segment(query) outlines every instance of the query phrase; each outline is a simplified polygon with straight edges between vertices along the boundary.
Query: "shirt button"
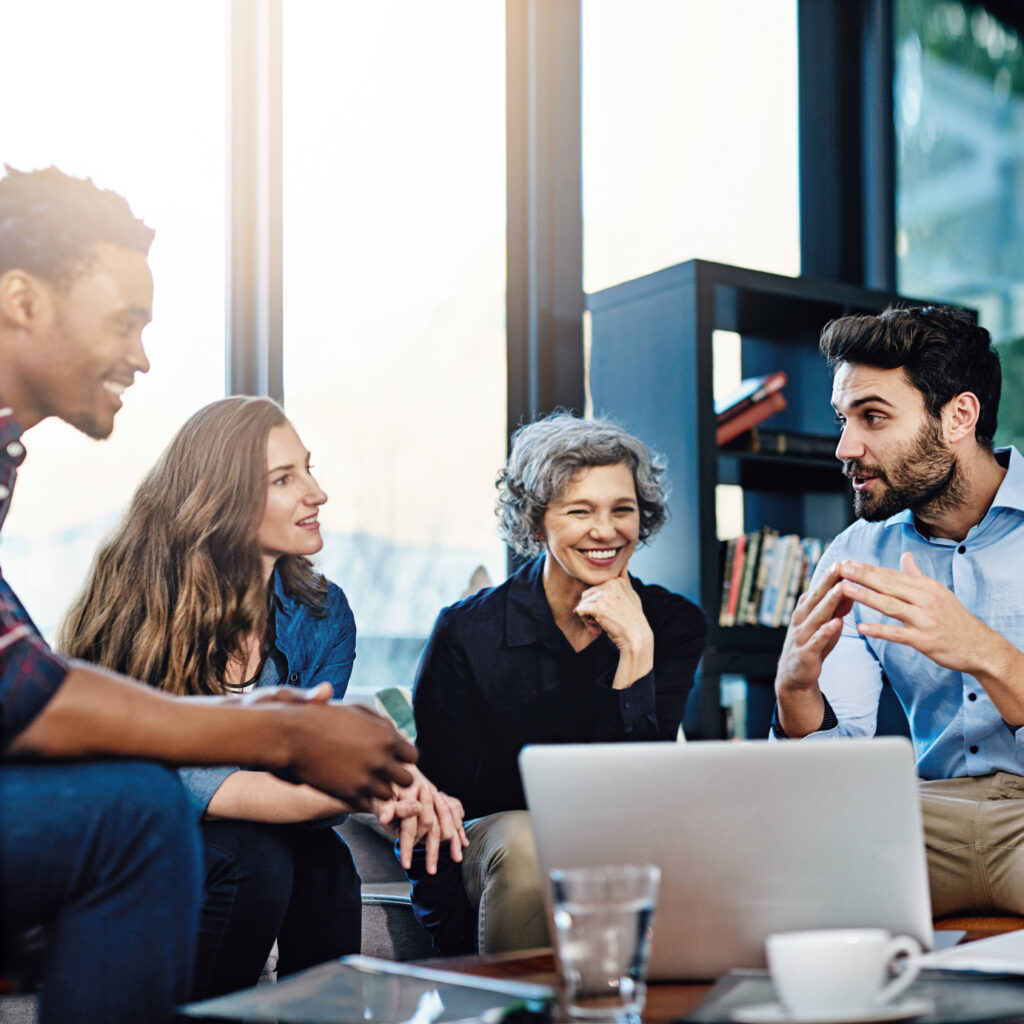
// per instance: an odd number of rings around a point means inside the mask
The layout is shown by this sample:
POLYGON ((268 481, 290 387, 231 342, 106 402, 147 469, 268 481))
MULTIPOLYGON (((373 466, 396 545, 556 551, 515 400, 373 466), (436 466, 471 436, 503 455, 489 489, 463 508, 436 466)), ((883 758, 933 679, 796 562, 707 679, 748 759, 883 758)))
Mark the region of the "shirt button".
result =
POLYGON ((972 692, 968 694, 968 699, 971 701, 975 701, 977 698, 977 694, 972 692))
POLYGON ((0 501, 5 500, 9 496, 10 492, 9 488, 7 486, 0 484, 0 501))
POLYGON ((977 745, 972 745, 969 749, 970 753, 975 754, 977 754, 979 749, 977 745))
POLYGON ((296 682, 299 680, 299 676, 296 672, 289 675, 289 682, 296 682))
POLYGON ((964 545, 960 545, 957 549, 958 553, 962 554, 966 552, 966 548, 964 545))
POLYGON ((6 447, 7 454, 13 458, 18 458, 22 456, 25 450, 22 444, 17 441, 11 441, 6 447))
POLYGON ((631 707, 631 703, 629 701, 625 701, 624 704, 624 708, 628 709, 631 707))

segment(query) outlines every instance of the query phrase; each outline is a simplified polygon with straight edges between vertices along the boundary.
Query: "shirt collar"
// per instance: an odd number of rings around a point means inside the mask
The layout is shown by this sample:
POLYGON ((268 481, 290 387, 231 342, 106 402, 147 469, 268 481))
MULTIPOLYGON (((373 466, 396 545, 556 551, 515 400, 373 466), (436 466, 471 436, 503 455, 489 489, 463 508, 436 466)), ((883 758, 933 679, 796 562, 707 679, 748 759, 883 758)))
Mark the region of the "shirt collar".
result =
POLYGON ((12 410, 0 395, 0 458, 17 469, 24 461, 26 454, 24 446, 20 439, 23 432, 22 427, 15 418, 12 410))
POLYGON ((548 644, 561 642, 564 638, 556 625, 543 588, 543 569, 546 555, 542 555, 520 569, 510 578, 506 601, 506 641, 509 647, 524 646, 538 642, 548 644))
POLYGON ((1007 467, 1007 471, 990 507, 990 511, 997 508, 1006 508, 1016 510, 1024 510, 1024 458, 1014 446, 996 449, 994 453, 997 459, 1007 467))
MULTIPOLYGON (((996 448, 992 453, 1000 464, 1005 466, 1007 471, 982 522, 996 509, 1001 508, 1024 511, 1024 458, 1014 446, 996 448)), ((882 527, 897 526, 907 526, 916 530, 913 513, 908 508, 885 520, 882 527)))
POLYGON ((281 610, 288 610, 295 600, 291 595, 286 592, 280 572, 275 568, 272 576, 273 592, 273 601, 276 607, 281 610))
POLYGON ((22 428, 14 417, 12 409, 5 404, 0 396, 0 528, 2 528, 9 510, 18 468, 26 458, 26 452, 21 440, 22 428))

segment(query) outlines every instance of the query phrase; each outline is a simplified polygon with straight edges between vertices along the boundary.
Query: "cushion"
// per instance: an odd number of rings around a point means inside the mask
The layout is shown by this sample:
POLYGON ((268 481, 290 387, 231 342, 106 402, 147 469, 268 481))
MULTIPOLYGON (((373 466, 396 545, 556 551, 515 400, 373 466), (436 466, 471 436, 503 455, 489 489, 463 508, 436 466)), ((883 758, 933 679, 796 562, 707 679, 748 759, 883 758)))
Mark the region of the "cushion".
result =
POLYGON ((416 726, 412 708, 411 690, 401 687, 390 687, 378 691, 375 695, 375 703, 378 710, 392 721, 400 733, 411 742, 415 743, 416 737, 416 726))

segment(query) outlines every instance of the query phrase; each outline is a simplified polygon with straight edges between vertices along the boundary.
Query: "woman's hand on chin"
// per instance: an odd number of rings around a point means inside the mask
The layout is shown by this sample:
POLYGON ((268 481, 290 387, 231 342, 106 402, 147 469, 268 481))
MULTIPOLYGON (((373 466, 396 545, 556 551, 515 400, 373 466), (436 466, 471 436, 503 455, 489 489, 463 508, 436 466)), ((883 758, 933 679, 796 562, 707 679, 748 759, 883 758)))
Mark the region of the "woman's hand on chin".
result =
POLYGON ((592 632, 596 634, 603 631, 621 651, 639 652, 648 647, 653 651, 653 634, 644 614, 640 598, 629 579, 628 567, 624 567, 620 574, 614 578, 584 591, 574 610, 592 632))

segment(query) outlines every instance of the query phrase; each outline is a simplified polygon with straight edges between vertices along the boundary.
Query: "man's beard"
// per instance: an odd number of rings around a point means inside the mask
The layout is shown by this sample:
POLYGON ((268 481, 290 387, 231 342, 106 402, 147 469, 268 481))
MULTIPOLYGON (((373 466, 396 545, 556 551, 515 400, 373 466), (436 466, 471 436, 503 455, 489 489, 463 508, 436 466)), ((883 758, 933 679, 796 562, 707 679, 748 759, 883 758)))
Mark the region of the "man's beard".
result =
POLYGON ((878 482, 871 489, 878 491, 878 483, 884 485, 876 495, 863 491, 854 491, 854 511, 858 517, 871 522, 882 521, 908 508, 916 515, 927 512, 926 519, 935 513, 957 507, 963 499, 963 486, 956 457, 942 442, 939 422, 929 419, 903 455, 885 472, 880 466, 870 466, 854 460, 843 462, 843 473, 849 477, 876 477, 878 482))
POLYGON ((61 418, 70 425, 93 440, 105 440, 110 437, 113 431, 113 421, 109 424, 101 423, 93 416, 89 414, 70 414, 61 418))

